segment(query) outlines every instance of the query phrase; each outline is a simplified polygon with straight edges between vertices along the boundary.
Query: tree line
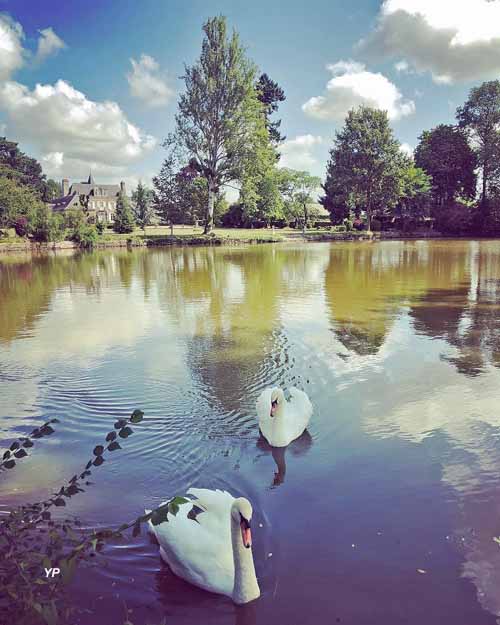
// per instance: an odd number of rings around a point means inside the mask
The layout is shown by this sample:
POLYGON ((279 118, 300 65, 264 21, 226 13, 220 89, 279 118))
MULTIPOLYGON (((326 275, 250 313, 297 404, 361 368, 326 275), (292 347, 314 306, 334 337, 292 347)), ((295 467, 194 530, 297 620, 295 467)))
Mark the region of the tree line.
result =
MULTIPOLYGON (((490 81, 472 89, 466 103, 457 109, 455 124, 441 124, 422 133, 413 154, 404 153, 384 111, 362 106, 351 110, 333 139, 324 182, 309 173, 280 166, 280 149, 285 140, 276 114, 285 97, 283 89, 248 58, 236 31, 229 32, 224 16, 210 18, 203 26, 203 38, 200 56, 194 64, 186 67, 173 130, 162 143, 167 154, 150 190, 140 182, 130 201, 125 195, 118 198, 114 227, 117 232, 132 232, 137 225, 145 229, 155 218, 164 224, 201 223, 208 234, 216 224, 229 227, 298 226, 305 228, 315 222, 318 202, 329 212, 331 223, 339 228, 411 230, 426 224, 445 234, 500 235, 500 81, 490 81), (225 197, 230 189, 238 191, 238 200, 230 205, 225 197)), ((88 223, 86 217, 53 215, 42 206, 60 192, 57 184, 43 175, 40 165, 4 138, 0 140, 0 227, 13 226, 20 235, 28 234, 43 241, 65 236, 91 243, 102 227, 88 223)))
POLYGON ((329 213, 332 224, 347 228, 412 230, 425 223, 446 234, 500 234, 500 81, 490 81, 472 89, 466 103, 457 109, 456 124, 441 124, 422 133, 413 155, 404 153, 390 125, 386 111, 361 106, 349 112, 342 128, 335 133, 324 183, 311 174, 279 167, 281 136, 280 121, 271 118, 286 97, 281 87, 263 73, 257 80, 257 68, 246 56, 235 31, 229 37, 225 17, 216 17, 205 22, 201 56, 196 63, 184 72, 185 91, 180 95, 175 129, 164 142, 167 155, 159 175, 154 178, 154 201, 157 211, 165 221, 187 223, 202 221, 208 233, 216 222, 229 226, 308 224, 318 191, 322 190, 318 200, 329 213), (239 190, 239 200, 228 208, 223 189, 235 184, 239 190))
POLYGON ((388 227, 396 223, 404 229, 410 229, 427 219, 435 224, 436 229, 446 234, 468 234, 487 235, 500 234, 500 81, 490 81, 472 89, 466 103, 456 110, 456 124, 441 124, 422 133, 412 156, 403 154, 390 126, 386 112, 364 107, 350 111, 343 127, 336 133, 328 164, 323 196, 319 200, 331 214, 332 223, 341 223, 350 218, 364 217, 368 230, 376 223, 376 229, 388 227))

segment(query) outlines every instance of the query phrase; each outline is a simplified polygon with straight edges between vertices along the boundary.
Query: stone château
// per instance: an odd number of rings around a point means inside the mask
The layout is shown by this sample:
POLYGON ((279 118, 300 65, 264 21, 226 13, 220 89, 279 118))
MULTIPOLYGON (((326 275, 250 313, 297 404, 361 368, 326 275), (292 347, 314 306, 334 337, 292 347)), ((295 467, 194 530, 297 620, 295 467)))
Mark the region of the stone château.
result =
POLYGON ((119 184, 97 184, 91 172, 87 181, 83 182, 70 184, 67 178, 62 180, 62 196, 49 202, 49 204, 53 211, 57 213, 63 213, 70 209, 83 209, 87 214, 90 221, 106 223, 113 223, 116 210, 117 201, 120 194, 126 195, 125 183, 123 181, 119 184))

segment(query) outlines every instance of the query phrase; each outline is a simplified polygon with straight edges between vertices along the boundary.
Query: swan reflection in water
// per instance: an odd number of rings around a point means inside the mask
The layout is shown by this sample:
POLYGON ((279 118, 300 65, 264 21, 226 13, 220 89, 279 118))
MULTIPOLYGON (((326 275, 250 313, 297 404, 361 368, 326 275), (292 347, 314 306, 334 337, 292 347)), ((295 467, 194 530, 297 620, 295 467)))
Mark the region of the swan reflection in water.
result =
POLYGON ((274 447, 270 445, 264 437, 260 434, 257 444, 257 448, 266 454, 271 453, 277 467, 272 484, 273 488, 285 482, 286 468, 286 457, 287 449, 294 456, 298 457, 306 454, 312 445, 314 440, 306 429, 300 436, 285 447, 274 447))
POLYGON ((165 564, 156 575, 156 589, 158 593, 158 597, 165 609, 165 618, 167 623, 174 622, 182 613, 182 622, 203 623, 203 625, 257 625, 257 611, 258 599, 243 605, 235 605, 227 597, 207 592, 192 585, 173 574, 165 564))

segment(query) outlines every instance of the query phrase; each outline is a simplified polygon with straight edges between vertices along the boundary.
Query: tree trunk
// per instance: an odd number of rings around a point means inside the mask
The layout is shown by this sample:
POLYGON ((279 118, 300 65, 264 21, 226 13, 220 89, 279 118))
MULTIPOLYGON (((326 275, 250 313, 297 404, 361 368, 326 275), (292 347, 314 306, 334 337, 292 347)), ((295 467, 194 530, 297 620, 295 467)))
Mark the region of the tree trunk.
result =
POLYGON ((371 189, 369 189, 367 193, 367 204, 366 208, 367 218, 367 232, 371 234, 371 189))
POLYGON ((303 232, 305 233, 308 226, 308 221, 309 217, 307 208, 307 204, 304 203, 303 207, 304 217, 304 223, 303 232))
POLYGON ((484 163, 483 168, 482 190, 482 204, 484 205, 486 204, 487 184, 487 178, 488 174, 487 169, 487 165, 488 164, 484 163))
POLYGON ((209 234, 213 227, 213 220, 215 201, 215 193, 213 181, 210 178, 208 181, 208 202, 206 220, 205 225, 204 234, 209 234))

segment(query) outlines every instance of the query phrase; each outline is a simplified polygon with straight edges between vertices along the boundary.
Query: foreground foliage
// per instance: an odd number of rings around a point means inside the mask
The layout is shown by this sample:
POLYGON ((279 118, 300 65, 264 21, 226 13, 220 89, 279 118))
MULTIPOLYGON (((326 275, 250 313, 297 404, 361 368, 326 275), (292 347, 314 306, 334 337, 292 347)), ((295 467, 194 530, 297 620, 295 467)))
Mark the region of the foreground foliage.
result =
MULTIPOLYGON (((10 510, 9 514, 0 522, 0 585, 4 593, 0 596, 0 613, 15 616, 15 625, 36 625, 43 623, 50 625, 67 622, 74 610, 65 594, 65 586, 71 581, 79 564, 84 563, 101 551, 106 541, 120 539, 125 531, 132 530, 132 536, 140 534, 142 524, 150 520, 155 525, 168 520, 168 515, 177 513, 179 506, 188 501, 181 497, 174 497, 165 504, 118 527, 87 531, 82 530, 80 520, 68 515, 54 514, 55 508, 65 508, 74 496, 85 491, 91 484, 89 480, 94 469, 105 464, 106 455, 120 449, 121 443, 134 433, 131 425, 139 423, 143 420, 143 411, 135 410, 128 419, 118 419, 114 424, 114 428, 108 432, 103 443, 94 447, 92 455, 81 470, 44 501, 24 504, 10 510), (44 569, 59 568, 62 573, 57 577, 47 576, 44 569)), ((17 438, 3 454, 0 464, 0 475, 13 470, 19 461, 25 461, 36 441, 54 433, 53 425, 58 423, 58 419, 51 419, 25 436, 17 438)))

